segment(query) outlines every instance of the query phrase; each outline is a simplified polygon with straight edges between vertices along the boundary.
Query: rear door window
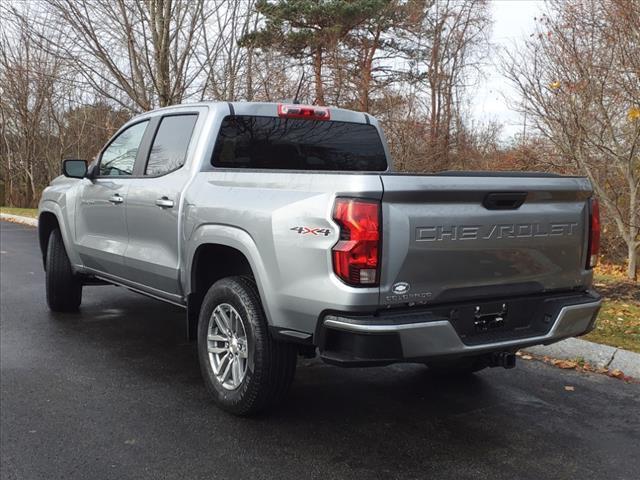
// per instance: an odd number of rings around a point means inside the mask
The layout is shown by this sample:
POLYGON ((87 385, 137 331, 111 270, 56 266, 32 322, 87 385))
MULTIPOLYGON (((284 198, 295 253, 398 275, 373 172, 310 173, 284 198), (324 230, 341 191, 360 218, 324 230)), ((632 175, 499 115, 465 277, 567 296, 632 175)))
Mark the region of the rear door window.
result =
POLYGON ((186 158, 187 151, 198 116, 197 114, 187 114, 183 115, 176 115, 166 116, 162 118, 155 136, 149 155, 145 170, 145 175, 152 176, 156 176, 163 175, 172 171, 176 170, 184 165, 186 158))
POLYGON ((377 130, 373 125, 344 122, 252 116, 227 116, 222 123, 213 153, 212 164, 217 167, 232 168, 343 171, 383 171, 387 169, 387 163, 383 145, 377 130))

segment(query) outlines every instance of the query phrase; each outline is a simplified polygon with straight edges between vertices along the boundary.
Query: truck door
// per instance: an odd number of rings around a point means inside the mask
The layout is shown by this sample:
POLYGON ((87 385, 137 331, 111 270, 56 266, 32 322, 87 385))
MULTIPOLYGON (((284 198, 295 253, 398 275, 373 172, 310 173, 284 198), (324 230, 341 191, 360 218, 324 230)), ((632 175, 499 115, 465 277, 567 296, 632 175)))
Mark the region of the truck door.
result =
POLYGON ((179 223, 179 210, 182 192, 189 178, 189 169, 184 167, 198 117, 198 112, 190 111, 183 113, 173 113, 162 116, 158 119, 156 131, 146 158, 142 159, 137 167, 136 178, 131 180, 126 207, 129 241, 124 258, 127 279, 138 284, 149 292, 178 302, 182 300, 180 282, 179 223))
POLYGON ((100 155, 96 177, 92 179, 83 179, 78 196, 79 205, 77 209, 76 234, 78 252, 85 266, 99 272, 121 277, 124 273, 123 264, 123 256, 128 243, 128 234, 125 213, 128 191, 142 140, 149 124, 149 120, 144 120, 127 127, 113 138, 100 155))

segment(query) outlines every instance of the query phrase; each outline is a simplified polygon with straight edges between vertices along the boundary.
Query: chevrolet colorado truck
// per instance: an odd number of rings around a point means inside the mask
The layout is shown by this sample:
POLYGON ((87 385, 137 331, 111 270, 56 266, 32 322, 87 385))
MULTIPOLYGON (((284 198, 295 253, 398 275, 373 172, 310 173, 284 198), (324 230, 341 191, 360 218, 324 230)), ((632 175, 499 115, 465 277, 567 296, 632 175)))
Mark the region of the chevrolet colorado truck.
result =
POLYGON ((436 371, 471 372, 492 366, 513 367, 517 349, 536 344, 547 344, 588 332, 593 327, 602 300, 590 287, 599 247, 599 212, 588 179, 537 173, 446 172, 435 174, 394 174, 388 149, 378 122, 368 114, 341 109, 290 104, 240 102, 181 105, 148 112, 129 121, 111 139, 91 164, 83 160, 64 160, 63 173, 45 189, 39 208, 39 240, 46 273, 46 297, 52 312, 77 311, 85 285, 114 284, 184 308, 189 336, 196 341, 204 383, 218 406, 240 416, 255 413, 282 399, 293 379, 298 355, 314 355, 339 366, 386 365, 395 362, 416 362, 436 371))

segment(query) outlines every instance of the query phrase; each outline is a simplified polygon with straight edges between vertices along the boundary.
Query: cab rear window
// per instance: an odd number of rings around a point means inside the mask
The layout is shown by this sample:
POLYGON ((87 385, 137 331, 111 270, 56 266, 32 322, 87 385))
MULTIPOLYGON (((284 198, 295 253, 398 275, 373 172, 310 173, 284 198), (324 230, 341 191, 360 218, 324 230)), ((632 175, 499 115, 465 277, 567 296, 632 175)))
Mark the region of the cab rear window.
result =
POLYGON ((216 167, 231 168, 306 170, 333 171, 383 171, 387 169, 387 162, 382 142, 376 128, 371 125, 346 122, 254 116, 227 116, 222 123, 212 158, 212 165, 216 167))

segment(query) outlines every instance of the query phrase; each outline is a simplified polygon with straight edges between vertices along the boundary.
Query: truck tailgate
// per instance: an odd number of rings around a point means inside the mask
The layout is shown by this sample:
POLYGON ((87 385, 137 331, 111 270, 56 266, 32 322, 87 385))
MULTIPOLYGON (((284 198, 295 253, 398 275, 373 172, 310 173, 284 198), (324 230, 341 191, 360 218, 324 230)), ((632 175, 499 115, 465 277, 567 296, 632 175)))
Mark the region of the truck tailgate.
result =
POLYGON ((588 199, 591 195, 591 185, 586 178, 511 174, 451 174, 442 175, 383 174, 382 222, 383 226, 380 303, 384 305, 439 303, 479 298, 496 298, 555 290, 567 290, 585 285, 591 274, 586 268, 587 257, 588 199))

